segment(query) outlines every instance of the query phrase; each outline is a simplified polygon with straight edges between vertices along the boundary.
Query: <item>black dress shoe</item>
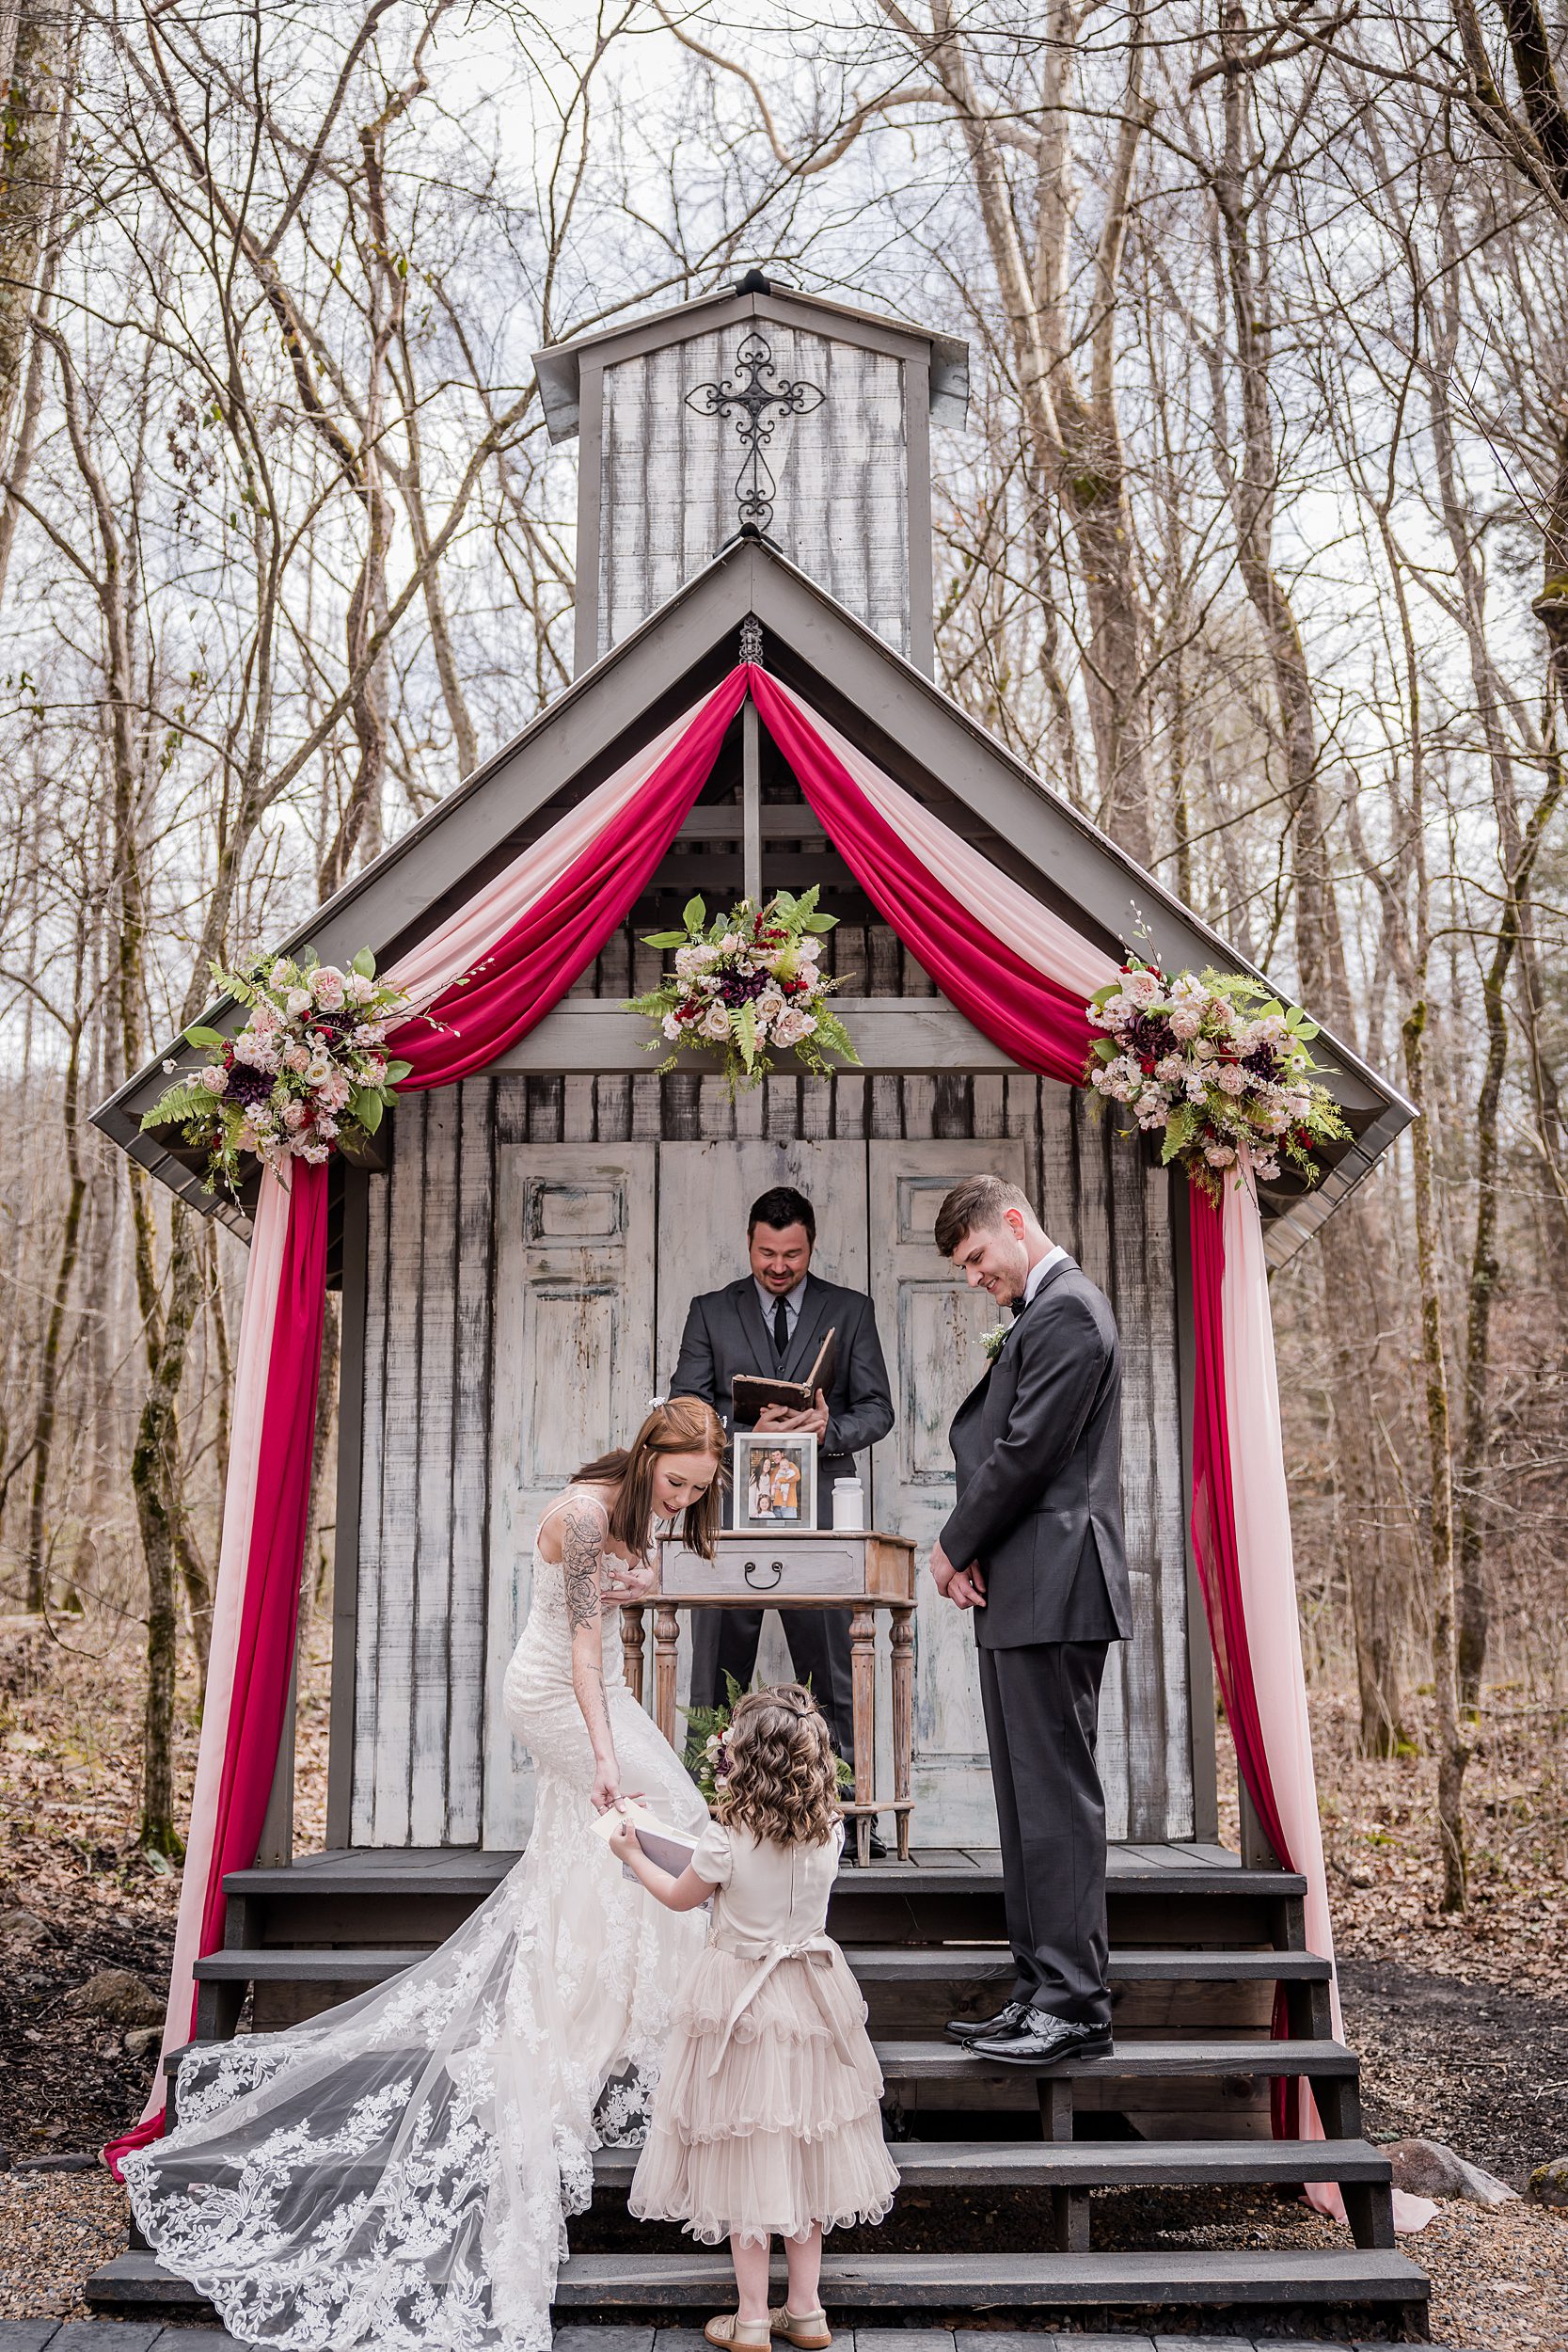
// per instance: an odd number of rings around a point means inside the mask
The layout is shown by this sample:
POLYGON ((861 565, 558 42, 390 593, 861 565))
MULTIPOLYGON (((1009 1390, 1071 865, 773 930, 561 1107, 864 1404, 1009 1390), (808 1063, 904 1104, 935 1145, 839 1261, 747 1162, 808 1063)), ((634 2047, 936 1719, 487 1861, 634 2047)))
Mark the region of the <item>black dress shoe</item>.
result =
POLYGON ((1012 2032, 1031 2014, 1028 2003, 1015 1999, 1009 2001, 996 2013, 981 2019, 954 2018, 948 2021, 944 2028, 947 2037, 960 2043, 971 2044, 977 2039, 1012 2032))
POLYGON ((1069 2059, 1110 2057, 1115 2053, 1110 2026, 1062 2020, 1037 2007, 1030 2006, 1016 2026, 990 2036, 973 2038, 968 2046, 975 2057, 1041 2071, 1069 2059))

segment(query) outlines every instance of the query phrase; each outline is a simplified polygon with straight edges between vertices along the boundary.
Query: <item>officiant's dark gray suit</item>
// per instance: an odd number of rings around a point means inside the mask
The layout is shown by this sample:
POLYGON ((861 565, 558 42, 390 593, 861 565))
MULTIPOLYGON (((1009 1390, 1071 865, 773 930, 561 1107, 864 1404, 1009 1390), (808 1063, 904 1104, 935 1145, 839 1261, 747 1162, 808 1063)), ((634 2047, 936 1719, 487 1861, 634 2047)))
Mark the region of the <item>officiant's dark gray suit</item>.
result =
POLYGON ((950 1430, 958 1497, 940 1541, 957 1568, 979 1561, 986 1581, 986 1605, 974 1610, 984 1708, 999 1820, 1007 1930, 1018 1973, 1013 1996, 1073 2022, 1108 2026, 1104 1803, 1096 1762, 1098 1699, 1108 1645, 1132 1631, 1119 1492, 1121 1369, 1117 1327, 1109 1301, 1069 1256, 1052 1264, 1011 1327, 994 1363, 959 1409, 950 1430))
MULTIPOLYGON (((888 1434, 895 1415, 871 1298, 807 1273, 800 1314, 781 1364, 751 1273, 691 1302, 669 1393, 702 1397, 731 1425, 733 1378, 738 1374, 804 1379, 829 1329, 834 1332, 834 1374, 826 1397, 830 1421, 817 1458, 817 1523, 831 1526, 833 1480, 854 1473, 854 1457, 888 1434)), ((849 1613, 791 1609, 781 1613, 795 1670, 823 1707, 841 1754, 853 1756, 849 1613)), ((753 1674, 764 1612, 722 1610, 694 1611, 691 1703, 708 1706, 723 1699, 726 1672, 747 1688, 753 1674)), ((731 1500, 726 1493, 724 1524, 732 1523, 731 1500)))

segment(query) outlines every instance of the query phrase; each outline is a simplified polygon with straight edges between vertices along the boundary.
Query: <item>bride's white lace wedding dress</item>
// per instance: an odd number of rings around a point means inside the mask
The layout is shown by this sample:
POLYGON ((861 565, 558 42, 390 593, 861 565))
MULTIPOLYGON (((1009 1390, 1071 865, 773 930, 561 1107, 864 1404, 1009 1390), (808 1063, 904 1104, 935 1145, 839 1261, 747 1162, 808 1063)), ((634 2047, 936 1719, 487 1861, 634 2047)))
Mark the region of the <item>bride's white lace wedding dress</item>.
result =
MULTIPOLYGON (((179 2069, 178 2128, 123 2161, 134 2216, 160 2262, 201 2289, 236 2337, 304 2352, 546 2352, 558 2263, 567 2256, 565 2217, 589 2204, 594 2146, 641 2141, 674 1997, 706 1939, 702 1914, 673 1915, 648 1899, 592 1829, 593 1750, 575 1697, 562 1571, 534 1549, 531 1613, 503 1683, 507 1721, 538 1766, 536 1820, 524 1856, 480 1910, 440 1948, 388 1984, 291 2029, 195 2049, 179 2069)), ((660 1817, 697 1831, 708 1817, 679 1760, 624 1684, 617 1610, 607 1607, 603 1629, 604 1677, 623 1789, 642 1789, 660 1817)))

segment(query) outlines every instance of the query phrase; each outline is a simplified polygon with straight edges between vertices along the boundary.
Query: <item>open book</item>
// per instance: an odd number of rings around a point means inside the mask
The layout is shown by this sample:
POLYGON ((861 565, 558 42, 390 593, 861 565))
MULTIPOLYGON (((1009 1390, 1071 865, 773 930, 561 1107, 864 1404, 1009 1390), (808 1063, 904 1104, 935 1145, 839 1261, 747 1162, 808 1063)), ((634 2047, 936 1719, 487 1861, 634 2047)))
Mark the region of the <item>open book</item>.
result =
POLYGON ((743 1426, 753 1424, 769 1403, 796 1412, 810 1409, 819 1389, 825 1393, 832 1385, 835 1369, 833 1347, 836 1327, 830 1327, 823 1339, 816 1358, 805 1378, 798 1381, 768 1375, 736 1374, 732 1379, 732 1408, 735 1424, 743 1426))
MULTIPOLYGON (((653 1862, 673 1877, 679 1877, 689 1864, 698 1840, 696 1836, 662 1822, 637 1801, 628 1798, 621 1805, 595 1816, 594 1830, 608 1843, 622 1818, 631 1825, 641 1851, 653 1862)), ((624 1875, 635 1879, 635 1874, 623 1863, 624 1875)))

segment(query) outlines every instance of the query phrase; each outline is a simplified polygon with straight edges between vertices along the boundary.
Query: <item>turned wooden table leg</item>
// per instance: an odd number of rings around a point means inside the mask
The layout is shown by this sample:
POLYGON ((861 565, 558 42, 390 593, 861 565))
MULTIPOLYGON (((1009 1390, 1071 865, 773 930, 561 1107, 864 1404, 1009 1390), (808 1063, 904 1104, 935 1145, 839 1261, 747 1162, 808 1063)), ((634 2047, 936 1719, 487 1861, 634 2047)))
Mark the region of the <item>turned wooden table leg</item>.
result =
POLYGON ((906 1863, 910 1857, 911 1816, 907 1804, 911 1795, 913 1708, 913 1640, 912 1609, 894 1608, 890 1613, 894 1798, 903 1805, 895 1815, 898 1860, 906 1863))
MULTIPOLYGON (((857 1803, 872 1801, 875 1791, 875 1615, 871 1610, 856 1609, 850 1626, 852 1682, 853 1759, 857 1803)), ((858 1861, 863 1867, 869 1864, 873 1816, 863 1813, 855 1815, 858 1861)))
POLYGON ((658 1602, 655 1612, 655 1715, 658 1729, 672 1745, 675 1744, 675 1696, 678 1636, 678 1620, 675 1609, 668 1603, 658 1602))
POLYGON ((641 1706, 643 1697, 644 1648, 644 1611, 641 1605, 624 1605, 621 1613, 621 1632, 625 1678, 628 1689, 635 1701, 641 1706))

